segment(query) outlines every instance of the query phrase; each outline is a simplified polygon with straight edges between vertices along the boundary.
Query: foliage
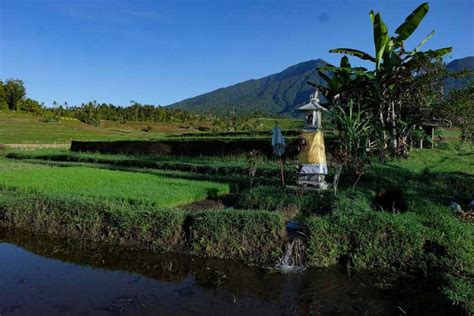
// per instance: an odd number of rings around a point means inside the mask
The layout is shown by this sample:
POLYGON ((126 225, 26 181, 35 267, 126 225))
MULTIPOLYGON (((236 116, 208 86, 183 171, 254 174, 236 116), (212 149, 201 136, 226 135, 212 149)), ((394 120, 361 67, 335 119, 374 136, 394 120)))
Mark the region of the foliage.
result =
POLYGON ((9 111, 9 105, 8 107, 7 97, 3 81, 0 80, 0 112, 4 112, 9 111))
POLYGON ((281 217, 277 214, 263 211, 227 210, 229 211, 210 211, 191 213, 189 216, 189 231, 188 242, 190 243, 191 253, 204 256, 215 256, 223 258, 234 258, 244 260, 249 260, 259 262, 276 262, 281 254, 281 247, 284 234, 285 235, 283 222, 281 217))
POLYGON ((249 190, 242 193, 237 206, 243 209, 252 209, 259 210, 276 211, 281 213, 285 213, 290 210, 295 210, 306 215, 318 214, 321 215, 330 212, 332 202, 334 197, 330 191, 318 193, 314 192, 303 193, 299 194, 293 190, 279 187, 275 188, 274 186, 259 186, 251 190, 249 190))
POLYGON ((40 115, 43 111, 42 105, 40 103, 35 100, 28 98, 22 101, 21 101, 18 107, 18 110, 24 111, 32 114, 36 116, 40 115))
POLYGON ((461 129, 461 140, 464 142, 468 141, 474 131, 474 83, 471 83, 471 85, 464 89, 457 89, 451 90, 449 96, 438 109, 439 116, 446 120, 450 121, 452 125, 461 129))
POLYGON ((53 113, 55 112, 48 111, 45 111, 42 115, 40 119, 41 122, 51 124, 60 122, 60 117, 59 117, 53 113))
POLYGON ((9 109, 9 110, 14 111, 19 109, 19 105, 26 95, 26 92, 23 81, 16 79, 18 80, 8 79, 3 85, 5 92, 6 99, 9 109))
POLYGON ((337 226, 326 217, 315 216, 311 216, 305 219, 310 231, 307 241, 305 251, 306 249, 306 255, 309 265, 317 267, 328 267, 337 264, 341 257, 347 253, 348 247, 348 240, 341 228, 337 226))
POLYGON ((448 286, 442 289, 443 292, 454 304, 462 307, 469 314, 474 313, 474 277, 464 277, 458 278, 448 277, 447 280, 448 286))
POLYGON ((367 161, 368 152, 370 148, 370 139, 373 133, 373 128, 371 124, 371 117, 367 115, 366 111, 361 110, 359 106, 355 110, 352 99, 346 107, 338 106, 332 111, 334 123, 337 131, 336 144, 337 148, 332 157, 347 170, 353 179, 357 179, 362 175, 363 169, 367 161))
POLYGON ((474 194, 472 147, 467 146, 459 147, 450 143, 447 149, 414 150, 408 160, 393 160, 386 163, 376 163, 368 165, 356 191, 343 182, 337 195, 297 194, 293 191, 270 187, 257 187, 243 194, 238 206, 243 208, 262 209, 279 212, 293 204, 300 212, 299 219, 304 219, 308 226, 308 235, 305 243, 307 263, 316 266, 328 266, 338 262, 345 263, 351 273, 358 272, 369 277, 371 283, 384 288, 393 286, 406 278, 423 277, 438 281, 444 292, 454 301, 469 309, 469 299, 472 288, 467 281, 472 279, 474 258, 474 224, 462 221, 447 207, 451 201, 458 201, 464 210, 474 194), (374 204, 374 198, 381 189, 399 189, 408 209, 402 211, 387 211, 377 210, 374 204))
POLYGON ((371 114, 377 129, 381 132, 379 140, 382 146, 378 150, 387 150, 398 156, 403 156, 407 154, 409 140, 413 132, 433 117, 432 108, 440 97, 442 85, 447 73, 441 61, 443 56, 451 51, 451 47, 423 52, 419 50, 434 33, 430 33, 415 49, 409 51, 405 49, 404 43, 412 34, 421 22, 428 11, 429 7, 427 3, 423 3, 411 13, 401 25, 395 30, 396 35, 389 37, 387 27, 381 17, 380 13, 371 11, 369 15, 373 25, 373 34, 375 50, 374 56, 361 51, 347 48, 334 49, 329 52, 351 55, 374 63, 374 70, 351 66, 346 56, 342 58, 340 67, 328 66, 323 69, 332 72, 335 77, 328 81, 329 89, 323 89, 332 104, 344 104, 351 98, 366 108, 371 114))

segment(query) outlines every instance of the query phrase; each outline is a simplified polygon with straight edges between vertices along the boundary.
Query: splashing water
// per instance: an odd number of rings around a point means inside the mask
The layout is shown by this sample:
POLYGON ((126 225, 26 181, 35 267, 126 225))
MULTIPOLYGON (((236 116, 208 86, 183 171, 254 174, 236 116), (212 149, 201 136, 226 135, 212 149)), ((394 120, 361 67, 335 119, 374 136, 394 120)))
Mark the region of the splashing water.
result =
POLYGON ((296 273, 304 271, 306 267, 304 265, 302 260, 304 247, 302 240, 299 238, 295 238, 286 244, 284 256, 282 258, 275 268, 282 273, 296 273))

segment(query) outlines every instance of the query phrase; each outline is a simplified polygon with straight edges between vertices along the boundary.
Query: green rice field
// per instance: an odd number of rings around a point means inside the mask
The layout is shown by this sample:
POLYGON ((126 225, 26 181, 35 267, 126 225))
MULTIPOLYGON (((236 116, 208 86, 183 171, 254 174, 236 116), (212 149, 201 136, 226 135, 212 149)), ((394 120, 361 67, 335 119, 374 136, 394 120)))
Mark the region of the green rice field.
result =
POLYGON ((210 196, 225 194, 229 192, 229 184, 170 178, 160 175, 136 172, 131 172, 83 167, 56 167, 0 160, 0 187, 7 189, 19 190, 25 192, 33 192, 64 197, 82 197, 133 204, 149 205, 159 207, 171 207, 203 200, 210 196))

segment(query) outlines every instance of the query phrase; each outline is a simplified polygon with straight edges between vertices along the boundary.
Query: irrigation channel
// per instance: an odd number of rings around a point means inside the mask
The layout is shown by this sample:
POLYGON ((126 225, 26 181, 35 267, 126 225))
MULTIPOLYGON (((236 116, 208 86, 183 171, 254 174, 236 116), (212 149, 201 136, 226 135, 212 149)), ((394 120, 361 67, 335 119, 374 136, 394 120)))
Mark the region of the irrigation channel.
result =
POLYGON ((79 314, 108 315, 113 314, 170 315, 324 315, 386 315, 421 314, 430 315, 451 313, 451 307, 433 291, 427 291, 410 284, 410 292, 394 290, 384 292, 365 286, 362 280, 350 277, 341 269, 307 269, 300 273, 282 274, 255 267, 250 267, 234 261, 196 258, 174 254, 154 255, 101 244, 72 241, 30 234, 22 231, 0 228, 0 315, 50 315, 79 314))

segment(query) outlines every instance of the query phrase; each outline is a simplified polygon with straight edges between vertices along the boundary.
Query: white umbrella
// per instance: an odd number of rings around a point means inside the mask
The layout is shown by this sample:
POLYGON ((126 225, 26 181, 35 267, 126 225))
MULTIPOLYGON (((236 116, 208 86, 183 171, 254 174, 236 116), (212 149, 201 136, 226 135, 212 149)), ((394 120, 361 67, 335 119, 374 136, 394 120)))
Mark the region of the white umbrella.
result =
POLYGON ((286 144, 282 133, 280 128, 275 126, 272 130, 272 145, 274 154, 278 156, 280 161, 281 173, 281 178, 283 186, 285 185, 284 182, 284 174, 283 161, 282 157, 285 151, 286 144))

